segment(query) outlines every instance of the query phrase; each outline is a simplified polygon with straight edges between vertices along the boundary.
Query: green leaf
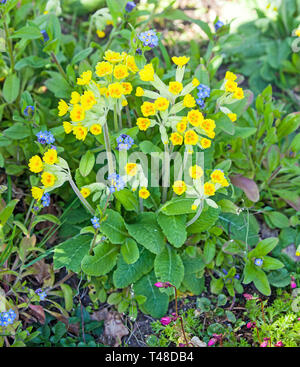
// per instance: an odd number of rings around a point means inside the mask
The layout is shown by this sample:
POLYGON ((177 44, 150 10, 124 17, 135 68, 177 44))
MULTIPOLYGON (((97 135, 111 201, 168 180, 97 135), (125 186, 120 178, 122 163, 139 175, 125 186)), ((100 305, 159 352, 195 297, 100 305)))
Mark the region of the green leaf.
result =
POLYGON ((64 283, 60 285, 60 286, 63 292, 65 303, 65 308, 67 311, 71 311, 73 307, 73 295, 72 288, 67 284, 64 283))
POLYGON ((254 279, 253 280, 255 287, 263 294, 270 297, 271 291, 268 279, 266 275, 263 270, 259 269, 256 269, 256 275, 254 279))
POLYGON ((9 219, 13 212, 15 207, 19 200, 13 199, 15 200, 12 200, 1 210, 0 215, 0 228, 4 226, 6 223, 8 219, 9 219))
POLYGON ((113 281, 116 288, 124 288, 137 281, 144 275, 148 273, 152 270, 155 256, 150 252, 143 247, 140 247, 140 255, 138 259, 135 263, 131 264, 127 264, 123 258, 124 257, 119 256, 117 267, 113 274, 113 281))
POLYGON ((142 295, 147 298, 141 307, 144 311, 150 315, 155 318, 159 318, 165 315, 168 309, 169 299, 168 295, 164 293, 160 292, 159 288, 154 285, 157 281, 153 271, 152 272, 142 277, 134 286, 134 291, 136 295, 142 295))
POLYGON ((270 252, 277 246, 279 239, 274 237, 269 237, 259 242, 255 249, 249 252, 248 257, 249 259, 253 257, 262 257, 266 255, 270 252))
POLYGON ((268 256, 264 256, 263 261, 262 269, 265 270, 269 271, 270 270, 276 270, 280 269, 284 267, 284 264, 280 261, 274 258, 268 256))
POLYGON ((124 242, 128 235, 126 230, 124 221, 121 215, 117 212, 113 210, 109 209, 106 210, 107 219, 101 223, 101 232, 105 234, 107 236, 111 243, 116 244, 121 244, 124 242))
POLYGON ((212 261, 215 255, 216 251, 216 245, 214 241, 212 240, 207 240, 205 243, 204 247, 203 258, 205 263, 208 264, 212 261))
POLYGON ((20 81, 16 74, 10 74, 5 80, 3 88, 3 96, 6 101, 6 102, 11 103, 15 101, 18 96, 20 87, 20 81))
POLYGON ((21 140, 27 138, 29 135, 30 137, 30 132, 29 128, 22 123, 16 123, 2 132, 7 137, 13 140, 21 140))
POLYGON ((159 254, 163 249, 165 245, 165 239, 163 234, 157 222, 155 213, 143 213, 138 216, 135 224, 126 224, 129 234, 139 243, 154 254, 159 254))
POLYGON ((32 26, 28 26, 28 25, 21 28, 15 32, 11 35, 11 38, 21 38, 26 40, 31 39, 35 39, 42 38, 42 35, 38 27, 32 26))
POLYGON ((63 267, 74 272, 79 273, 81 268, 80 266, 82 260, 89 250, 91 242, 93 237, 89 235, 78 235, 66 241, 55 247, 54 252, 54 269, 59 269, 63 267))
POLYGON ((196 274, 190 273, 186 273, 185 272, 183 281, 182 283, 185 288, 189 291, 195 295, 200 295, 203 291, 205 287, 205 279, 204 277, 198 278, 197 279, 196 274))
MULTIPOLYGON (((201 233, 206 231, 212 227, 217 221, 219 216, 220 210, 221 209, 216 209, 209 206, 205 209, 203 211, 198 219, 191 225, 187 228, 188 233, 191 234, 201 233)), ((189 219, 193 218, 191 216, 189 219)))
POLYGON ((210 283, 210 289, 212 293, 216 294, 220 294, 224 286, 224 282, 222 278, 217 278, 219 279, 213 278, 210 283))
POLYGON ((196 212, 191 208, 195 200, 196 199, 188 198, 182 198, 178 197, 180 198, 175 198, 171 200, 166 203, 159 209, 163 214, 168 215, 180 215, 194 213, 196 212))
POLYGON ((282 288, 287 286, 290 284, 291 278, 289 273, 287 269, 284 268, 279 270, 271 271, 269 275, 268 274, 268 279, 271 285, 276 286, 274 287, 282 288))
POLYGON ((80 161, 79 168, 79 170, 82 176, 85 177, 89 175, 93 168, 95 163, 95 156, 91 151, 87 151, 82 157, 80 161))
POLYGON ((181 256, 183 264, 184 264, 185 271, 185 275, 187 273, 194 273, 203 271, 205 267, 205 264, 202 257, 199 253, 195 253, 195 255, 193 256, 191 256, 185 251, 181 256))
POLYGON ((107 274, 111 270, 112 270, 115 265, 117 261, 117 257, 119 253, 119 246, 105 242, 100 244, 94 248, 94 255, 86 255, 83 259, 81 263, 81 268, 87 275, 92 276, 99 276, 107 274))
POLYGON ((235 126, 234 124, 227 115, 221 112, 219 112, 216 116, 216 126, 228 134, 233 135, 235 132, 235 126))
POLYGON ((271 212, 265 212, 265 214, 274 226, 274 228, 287 228, 290 226, 288 217, 284 214, 280 212, 273 211, 271 212))
POLYGON ((83 50, 82 50, 75 55, 72 60, 71 64, 73 65, 85 59, 90 55, 93 50, 94 49, 90 47, 83 50))
POLYGON ((32 228, 34 228, 36 224, 40 223, 41 222, 50 221, 48 222, 54 223, 58 225, 61 223, 59 219, 55 216, 51 214, 46 214, 42 215, 36 216, 32 223, 32 228))
POLYGON ((185 225, 186 221, 186 217, 184 215, 182 216, 169 216, 165 215, 161 212, 157 215, 157 220, 159 224, 167 238, 170 244, 174 245, 173 246, 178 248, 182 246, 185 242, 187 238, 186 226, 185 225))
POLYGON ((134 211, 137 213, 139 210, 139 205, 138 200, 134 194, 133 192, 126 188, 120 191, 116 191, 114 194, 114 195, 118 201, 119 200, 124 207, 127 211, 134 211))
POLYGON ((24 68, 24 67, 39 68, 44 68, 49 62, 49 60, 36 56, 30 56, 23 58, 16 63, 15 68, 18 71, 24 68))
POLYGON ((179 288, 184 276, 184 267, 181 258, 174 249, 170 245, 166 245, 164 249, 160 254, 156 256, 154 263, 155 274, 159 281, 164 282, 169 282, 177 288, 179 288))
POLYGON ((124 259, 127 264, 132 264, 136 262, 138 260, 139 256, 139 250, 137 245, 135 241, 131 238, 127 238, 124 243, 121 247, 121 253, 124 259))

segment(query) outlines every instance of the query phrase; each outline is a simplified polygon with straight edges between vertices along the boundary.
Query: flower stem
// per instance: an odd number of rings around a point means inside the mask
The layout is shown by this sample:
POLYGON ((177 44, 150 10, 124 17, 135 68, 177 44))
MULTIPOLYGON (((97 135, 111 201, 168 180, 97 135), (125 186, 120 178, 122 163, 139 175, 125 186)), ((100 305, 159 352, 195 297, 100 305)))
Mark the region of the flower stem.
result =
POLYGON ((117 107, 115 103, 114 108, 114 128, 115 132, 118 132, 119 128, 118 124, 118 120, 117 107))
POLYGON ((9 31, 6 21, 6 17, 4 14, 3 19, 3 24, 5 33, 6 41, 8 48, 8 52, 10 59, 10 66, 13 73, 15 65, 13 51, 12 42, 10 38, 9 31))
POLYGON ((202 212, 203 208, 203 199, 200 203, 198 210, 196 214, 186 225, 186 227, 190 226, 191 225, 198 219, 202 212))
POLYGON ((103 132, 105 144, 106 151, 107 155, 108 165, 108 170, 110 176, 114 171, 114 167, 112 157, 111 147, 110 144, 109 133, 108 129, 107 122, 106 122, 103 127, 103 132))
POLYGON ((69 178, 69 182, 73 190, 78 197, 82 203, 86 208, 92 215, 95 215, 95 211, 94 210, 82 195, 79 190, 72 178, 70 174, 69 178))

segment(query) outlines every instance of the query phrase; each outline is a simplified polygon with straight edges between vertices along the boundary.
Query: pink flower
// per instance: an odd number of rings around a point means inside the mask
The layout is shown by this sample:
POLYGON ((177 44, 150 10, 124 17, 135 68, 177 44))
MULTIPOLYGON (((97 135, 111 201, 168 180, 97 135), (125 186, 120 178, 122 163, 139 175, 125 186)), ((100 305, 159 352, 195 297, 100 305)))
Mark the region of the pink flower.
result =
POLYGON ((247 328, 250 329, 251 329, 251 328, 256 326, 256 323, 254 322, 248 322, 246 325, 247 328))
POLYGON ((292 289, 296 288, 297 286, 296 282, 295 281, 291 281, 290 285, 292 289))
POLYGON ((268 340, 266 340, 260 344, 260 347, 267 347, 268 345, 268 340))
POLYGON ((211 346, 215 344, 216 344, 217 340, 216 338, 213 338, 209 340, 207 346, 211 346))
POLYGON ((244 293, 246 294, 243 294, 243 295, 246 300, 250 300, 254 298, 253 297, 251 294, 244 293))
POLYGON ((165 288, 172 287, 171 283, 167 282, 158 282, 154 284, 156 287, 161 288, 165 288))
POLYGON ((162 317, 160 320, 160 321, 163 326, 166 326, 173 320, 169 317, 162 317))
POLYGON ((275 347, 283 347, 283 345, 282 341, 278 341, 275 345, 275 347))

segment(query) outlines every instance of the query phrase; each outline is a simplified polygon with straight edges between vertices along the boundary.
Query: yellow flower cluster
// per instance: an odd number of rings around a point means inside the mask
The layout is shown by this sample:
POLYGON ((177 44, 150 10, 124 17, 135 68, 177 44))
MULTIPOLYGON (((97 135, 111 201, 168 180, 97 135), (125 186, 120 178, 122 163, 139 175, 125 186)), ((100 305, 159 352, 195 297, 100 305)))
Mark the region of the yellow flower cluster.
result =
POLYGON ((233 98, 238 99, 243 99, 244 97, 244 93, 242 88, 238 87, 238 83, 234 81, 237 79, 237 76, 233 73, 229 71, 227 71, 225 77, 225 91, 233 94, 233 98))

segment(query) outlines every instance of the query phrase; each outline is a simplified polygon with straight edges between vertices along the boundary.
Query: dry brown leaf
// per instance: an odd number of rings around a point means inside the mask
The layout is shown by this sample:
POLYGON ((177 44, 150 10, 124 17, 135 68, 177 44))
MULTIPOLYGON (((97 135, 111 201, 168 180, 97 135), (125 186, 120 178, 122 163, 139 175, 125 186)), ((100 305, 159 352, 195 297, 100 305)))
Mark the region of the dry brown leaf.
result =
POLYGON ((41 324, 44 324, 45 322, 45 314, 44 310, 42 306, 38 305, 29 304, 29 307, 31 311, 31 315, 35 317, 41 324))
POLYGON ((118 347, 121 343, 121 341, 122 337, 128 335, 129 333, 128 328, 123 324, 121 315, 118 312, 114 311, 108 311, 105 307, 105 309, 96 312, 91 315, 91 319, 99 321, 104 320, 104 331, 103 335, 108 338, 113 338, 115 341, 114 347, 118 347))
POLYGON ((51 276, 51 267, 49 264, 45 263, 45 260, 43 259, 37 262, 32 266, 35 272, 33 275, 33 277, 37 280, 39 284, 43 284, 45 280, 49 279, 51 276))

